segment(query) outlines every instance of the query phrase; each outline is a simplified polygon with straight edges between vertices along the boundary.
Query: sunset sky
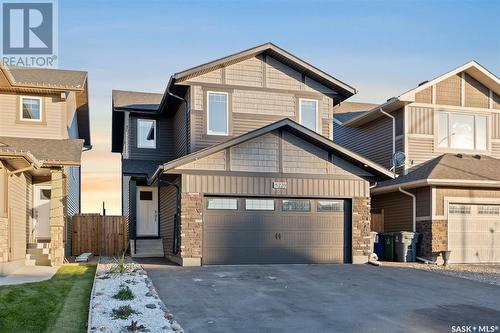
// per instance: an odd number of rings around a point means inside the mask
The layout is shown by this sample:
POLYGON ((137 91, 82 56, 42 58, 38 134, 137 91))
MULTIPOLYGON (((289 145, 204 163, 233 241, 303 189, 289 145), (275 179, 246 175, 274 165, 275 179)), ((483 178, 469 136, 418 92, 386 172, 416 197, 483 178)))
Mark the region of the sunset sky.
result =
POLYGON ((156 92, 163 92, 172 73, 269 41, 289 51, 359 90, 353 101, 382 102, 446 71, 474 59, 496 74, 500 75, 500 39, 498 35, 498 18, 500 14, 500 1, 432 1, 362 1, 354 4, 350 1, 158 1, 154 2, 140 1, 59 1, 59 68, 87 70, 89 75, 92 151, 83 153, 82 174, 83 179, 82 212, 99 212, 104 200, 109 214, 121 214, 120 185, 120 155, 110 153, 111 131, 111 89, 117 89, 156 92))

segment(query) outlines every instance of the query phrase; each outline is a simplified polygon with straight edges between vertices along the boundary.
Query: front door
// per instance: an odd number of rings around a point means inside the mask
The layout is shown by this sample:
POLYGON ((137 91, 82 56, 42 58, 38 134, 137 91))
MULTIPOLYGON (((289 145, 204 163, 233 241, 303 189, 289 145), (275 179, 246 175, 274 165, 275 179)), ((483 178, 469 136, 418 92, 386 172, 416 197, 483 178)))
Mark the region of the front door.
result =
POLYGON ((139 186, 137 189, 137 224, 136 235, 139 237, 158 237, 158 224, 157 213, 158 207, 157 192, 157 188, 153 187, 139 186))
POLYGON ((34 227, 35 233, 34 237, 37 239, 50 239, 50 207, 51 187, 47 185, 35 185, 34 188, 34 227))

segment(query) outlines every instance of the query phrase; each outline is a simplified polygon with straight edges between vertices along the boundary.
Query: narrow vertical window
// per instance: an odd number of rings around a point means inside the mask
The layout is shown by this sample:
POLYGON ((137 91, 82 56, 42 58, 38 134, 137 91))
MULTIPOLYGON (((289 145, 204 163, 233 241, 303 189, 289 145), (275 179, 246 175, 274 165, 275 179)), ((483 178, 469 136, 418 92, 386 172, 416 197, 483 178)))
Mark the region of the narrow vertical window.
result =
POLYGON ((449 138, 448 125, 449 127, 448 118, 449 118, 447 113, 439 113, 438 126, 439 124, 438 133, 438 146, 447 148, 449 145, 449 138))
POLYGON ((304 99, 300 99, 299 114, 299 120, 300 124, 316 132, 319 132, 318 119, 318 101, 316 100, 304 99))
POLYGON ((137 119, 137 148, 156 148, 156 120, 148 119, 137 119))
POLYGON ((229 125, 228 108, 228 94, 219 92, 207 92, 207 134, 216 135, 228 135, 229 131, 228 129, 229 125))

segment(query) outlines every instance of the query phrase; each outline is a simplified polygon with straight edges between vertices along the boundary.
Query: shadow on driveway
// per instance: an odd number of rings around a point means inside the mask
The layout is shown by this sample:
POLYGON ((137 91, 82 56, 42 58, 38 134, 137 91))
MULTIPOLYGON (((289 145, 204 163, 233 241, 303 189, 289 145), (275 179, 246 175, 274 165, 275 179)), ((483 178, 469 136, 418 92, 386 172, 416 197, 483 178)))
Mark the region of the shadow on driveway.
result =
POLYGON ((500 287, 415 269, 392 267, 376 267, 365 265, 285 265, 180 267, 163 260, 140 260, 150 276, 162 299, 188 333, 197 332, 370 332, 452 332, 452 325, 500 325, 500 287))

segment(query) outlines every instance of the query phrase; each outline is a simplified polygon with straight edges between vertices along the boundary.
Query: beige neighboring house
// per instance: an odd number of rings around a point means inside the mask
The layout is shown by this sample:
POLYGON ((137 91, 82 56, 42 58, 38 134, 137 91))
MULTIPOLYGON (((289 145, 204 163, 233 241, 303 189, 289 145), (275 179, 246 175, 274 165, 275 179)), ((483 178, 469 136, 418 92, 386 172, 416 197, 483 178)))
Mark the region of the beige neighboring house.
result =
POLYGON ((352 150, 388 168, 392 167, 391 159, 395 152, 405 153, 404 164, 394 169, 399 175, 398 179, 380 182, 371 189, 372 207, 378 213, 383 210, 385 232, 417 230, 421 234, 419 256, 431 257, 445 250, 451 251, 450 263, 500 263, 500 79, 476 62, 472 61, 432 80, 423 82, 413 89, 380 105, 344 102, 335 108, 333 136, 334 142, 352 150))
POLYGON ((62 265, 65 256, 71 255, 71 217, 80 211, 80 164, 82 149, 90 147, 87 72, 50 69, 10 67, 0 65, 0 274, 8 274, 23 265, 62 265))

